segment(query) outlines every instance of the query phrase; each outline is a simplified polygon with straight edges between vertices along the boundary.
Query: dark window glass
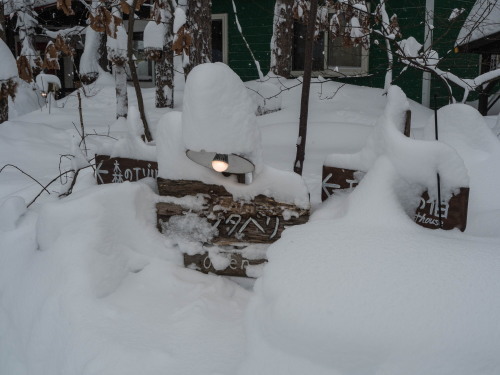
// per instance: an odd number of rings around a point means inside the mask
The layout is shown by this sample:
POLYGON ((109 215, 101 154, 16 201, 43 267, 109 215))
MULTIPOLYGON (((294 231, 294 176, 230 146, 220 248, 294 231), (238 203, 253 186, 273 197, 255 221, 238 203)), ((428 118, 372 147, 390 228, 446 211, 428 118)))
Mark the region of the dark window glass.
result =
POLYGON ((212 62, 223 62, 223 23, 221 19, 212 20, 212 62))
MULTIPOLYGON (((305 46, 306 33, 307 29, 307 25, 296 22, 294 24, 293 49, 293 53, 292 70, 300 71, 304 70, 305 46)), ((315 71, 319 71, 324 69, 324 33, 320 33, 318 37, 314 42, 313 55, 313 60, 312 69, 315 71)))

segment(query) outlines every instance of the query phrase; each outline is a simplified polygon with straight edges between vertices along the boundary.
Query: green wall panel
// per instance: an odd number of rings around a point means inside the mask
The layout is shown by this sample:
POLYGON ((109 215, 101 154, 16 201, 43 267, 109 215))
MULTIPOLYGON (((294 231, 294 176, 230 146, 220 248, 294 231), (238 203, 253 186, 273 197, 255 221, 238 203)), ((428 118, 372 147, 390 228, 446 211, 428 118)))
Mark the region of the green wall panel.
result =
MULTIPOLYGON (((468 78, 477 75, 479 59, 478 55, 470 54, 456 54, 453 49, 456 38, 465 18, 475 0, 435 0, 434 47, 444 59, 439 65, 442 70, 450 70, 459 76, 468 78), (466 12, 454 22, 449 22, 448 18, 454 8, 465 8, 466 12)), ((244 35, 261 67, 263 74, 267 73, 269 69, 270 53, 270 43, 272 31, 274 0, 235 0, 237 8, 239 21, 244 35)), ((237 27, 231 0, 212 0, 212 13, 226 13, 228 17, 228 62, 231 67, 244 81, 258 78, 257 70, 249 52, 237 27)), ((424 39, 425 0, 389 0, 388 12, 390 16, 395 13, 398 17, 404 39, 412 35, 422 44, 424 39)), ((383 88, 385 75, 388 64, 384 41, 374 35, 370 52, 368 76, 355 78, 338 78, 339 81, 360 85, 383 88)), ((394 84, 401 86, 409 98, 421 102, 422 80, 422 72, 412 68, 404 69, 404 65, 395 61, 393 74, 394 84)), ((442 106, 448 102, 447 91, 439 79, 432 78, 431 96, 438 95, 438 105, 442 106)), ((461 100, 464 91, 460 88, 453 87, 453 94, 457 100, 461 100)), ((375 9, 377 2, 372 3, 371 10, 375 9)))

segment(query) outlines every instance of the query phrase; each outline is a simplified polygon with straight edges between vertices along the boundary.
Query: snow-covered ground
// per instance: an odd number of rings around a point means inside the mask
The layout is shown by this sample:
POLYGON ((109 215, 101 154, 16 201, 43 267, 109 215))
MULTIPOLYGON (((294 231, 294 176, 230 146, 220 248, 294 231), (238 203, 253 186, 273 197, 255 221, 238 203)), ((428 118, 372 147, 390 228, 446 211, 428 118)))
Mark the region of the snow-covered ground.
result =
MULTIPOLYGON (((500 143, 480 116, 459 105, 440 110, 441 139, 463 159, 471 186, 467 231, 432 231, 416 226, 404 210, 414 190, 410 177, 428 167, 425 156, 415 151, 433 151, 433 112, 411 101, 413 138, 420 139, 418 147, 400 148, 401 140, 386 134, 365 178, 352 193, 340 195, 320 203, 322 163, 327 155, 360 152, 376 127, 390 122, 395 111, 386 112, 387 121, 378 121, 389 99, 379 89, 315 82, 312 89, 304 178, 310 192, 313 214, 309 224, 287 229, 282 238, 269 248, 269 262, 255 284, 184 269, 178 247, 156 230, 154 181, 96 186, 90 168, 81 171, 71 196, 58 198, 69 186, 56 180, 27 210, 26 206, 42 188, 28 176, 9 166, 0 173, 0 375, 99 374, 410 374, 500 374, 500 193, 500 143)), ((77 97, 73 95, 52 104, 51 111, 45 106, 0 125, 0 166, 14 164, 45 185, 76 162, 60 157, 78 151, 80 125, 77 97)), ((291 172, 295 156, 301 87, 287 80, 282 95, 282 110, 256 118, 262 137, 263 164, 291 172)), ((112 79, 104 77, 82 99, 84 120, 89 154, 112 147, 114 139, 127 136, 127 121, 115 121, 115 99, 112 79)), ((154 109, 154 89, 146 89, 143 93, 153 135, 164 133, 157 128, 167 110, 154 109)), ((11 114, 25 113, 29 97, 21 95, 11 114)), ((183 80, 177 78, 176 111, 182 111, 183 80)), ((130 105, 135 103, 133 89, 129 87, 130 105)))

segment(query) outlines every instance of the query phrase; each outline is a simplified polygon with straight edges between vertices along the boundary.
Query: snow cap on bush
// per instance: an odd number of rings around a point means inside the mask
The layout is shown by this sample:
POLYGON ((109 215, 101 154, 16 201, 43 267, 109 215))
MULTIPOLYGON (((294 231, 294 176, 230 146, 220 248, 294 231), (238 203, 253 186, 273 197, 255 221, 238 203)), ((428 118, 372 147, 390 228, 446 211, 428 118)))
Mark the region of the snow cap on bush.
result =
POLYGON ((189 74, 186 83, 184 97, 184 109, 182 118, 183 130, 183 140, 187 149, 228 154, 232 153, 244 156, 252 161, 256 166, 256 173, 260 171, 261 157, 261 143, 260 132, 257 126, 254 106, 245 86, 241 80, 227 65, 220 63, 209 63, 196 66, 189 74))

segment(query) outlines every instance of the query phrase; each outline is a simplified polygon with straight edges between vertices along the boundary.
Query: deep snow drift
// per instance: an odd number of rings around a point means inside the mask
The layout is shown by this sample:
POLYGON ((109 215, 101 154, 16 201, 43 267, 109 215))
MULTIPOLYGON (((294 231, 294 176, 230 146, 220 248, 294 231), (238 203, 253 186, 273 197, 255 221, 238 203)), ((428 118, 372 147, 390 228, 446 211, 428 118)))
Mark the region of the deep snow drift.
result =
MULTIPOLYGON (((430 142, 432 148, 453 149, 465 164, 471 189, 469 225, 465 233, 426 230, 415 225, 404 209, 406 197, 414 193, 414 182, 407 180, 408 171, 393 161, 409 157, 396 136, 391 147, 380 148, 358 188, 320 204, 321 168, 326 155, 359 153, 375 131, 388 101, 381 90, 350 86, 314 81, 304 175, 315 211, 309 224, 291 228, 269 250, 269 261, 255 287, 245 289, 231 280, 182 268, 180 250, 156 230, 154 206, 157 200, 153 180, 96 187, 90 168, 81 173, 72 195, 58 200, 57 193, 66 189, 58 179, 27 211, 25 205, 39 193, 41 187, 12 167, 0 172, 0 374, 242 374, 460 374, 499 374, 500 254, 499 142, 478 114, 459 104, 439 110, 441 145, 432 140, 432 112, 410 101, 413 123, 412 142, 430 142)), ((17 165, 45 184, 59 174, 60 156, 73 152, 80 139, 72 123, 79 124, 76 96, 70 96, 54 104, 50 116, 46 107, 0 125, 0 161, 17 165)), ((144 150, 137 145, 138 130, 133 109, 129 121, 115 121, 114 87, 110 77, 102 76, 83 99, 84 115, 90 156, 96 151, 151 153, 153 146, 144 150)), ((292 170, 298 126, 300 86, 282 93, 282 110, 255 118, 261 133, 263 163, 286 171, 292 170)), ((145 90, 145 100, 153 134, 165 144, 164 131, 172 126, 182 139, 182 80, 178 79, 176 112, 154 109, 154 89, 145 90)), ((297 81, 283 81, 272 84, 294 86, 297 81)), ((171 155, 184 150, 172 148, 171 155)), ((68 168, 65 157, 60 167, 68 168)), ((130 105, 135 100, 130 89, 130 105)))

